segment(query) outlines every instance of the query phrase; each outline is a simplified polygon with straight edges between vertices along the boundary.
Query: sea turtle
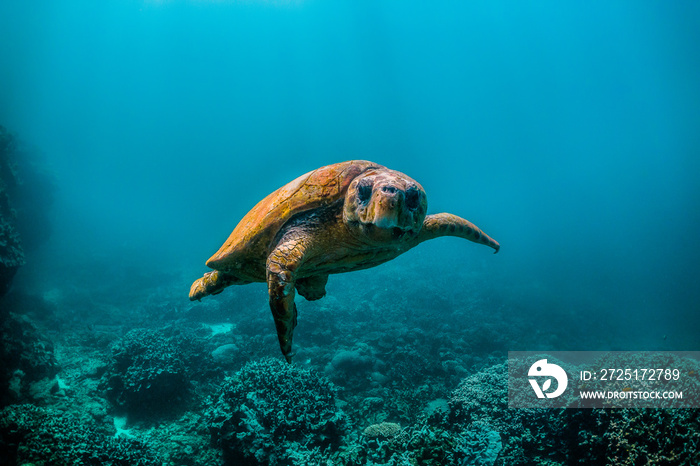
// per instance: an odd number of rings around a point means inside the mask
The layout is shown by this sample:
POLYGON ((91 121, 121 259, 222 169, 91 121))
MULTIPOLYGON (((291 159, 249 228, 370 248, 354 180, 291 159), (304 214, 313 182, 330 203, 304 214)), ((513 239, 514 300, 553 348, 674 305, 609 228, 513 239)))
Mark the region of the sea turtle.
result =
POLYGON ((295 290, 309 301, 323 298, 329 274, 333 274, 374 267, 398 256, 424 241, 441 236, 455 236, 492 247, 497 253, 500 245, 470 222, 452 214, 442 213, 426 216, 427 197, 421 185, 405 174, 368 161, 353 160, 322 167, 301 176, 268 195, 246 214, 220 249, 205 264, 213 269, 191 285, 190 300, 198 300, 207 295, 220 293, 226 286, 267 281, 270 304, 282 352, 287 361, 291 362, 293 331, 297 323, 297 311, 294 302, 295 290))

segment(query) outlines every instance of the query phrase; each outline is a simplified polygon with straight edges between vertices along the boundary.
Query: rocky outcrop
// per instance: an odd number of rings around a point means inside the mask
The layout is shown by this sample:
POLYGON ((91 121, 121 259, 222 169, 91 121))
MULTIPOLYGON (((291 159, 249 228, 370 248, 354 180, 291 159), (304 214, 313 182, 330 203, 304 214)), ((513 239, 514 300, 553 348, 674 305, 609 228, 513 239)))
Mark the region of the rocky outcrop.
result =
POLYGON ((29 161, 29 151, 18 143, 16 138, 0 125, 0 297, 6 293, 16 272, 25 262, 25 251, 46 240, 49 235, 47 209, 51 203, 53 188, 50 178, 29 161))
POLYGON ((17 177, 14 164, 10 158, 14 150, 13 138, 6 132, 4 128, 0 127, 0 297, 6 292, 13 277, 19 267, 24 264, 24 254, 21 244, 17 226, 16 213, 10 204, 9 191, 15 186, 17 177))
POLYGON ((32 401, 33 397, 31 387, 33 383, 46 379, 53 379, 60 369, 54 353, 54 346, 51 341, 28 316, 10 312, 0 314, 0 405, 21 402, 32 401))

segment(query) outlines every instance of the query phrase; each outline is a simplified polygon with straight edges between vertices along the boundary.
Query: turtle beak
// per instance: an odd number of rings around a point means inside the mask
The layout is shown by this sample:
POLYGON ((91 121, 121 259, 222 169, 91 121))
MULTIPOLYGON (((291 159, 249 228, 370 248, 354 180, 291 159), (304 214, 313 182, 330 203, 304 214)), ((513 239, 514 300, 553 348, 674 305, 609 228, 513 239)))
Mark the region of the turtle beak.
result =
POLYGON ((375 215, 373 222, 374 225, 380 228, 388 229, 392 228, 399 227, 397 220, 397 215, 394 211, 393 215, 375 215))
POLYGON ((396 228, 405 229, 399 222, 399 209, 403 206, 405 196, 403 190, 391 185, 384 185, 379 189, 378 198, 374 213, 374 217, 372 223, 379 228, 388 229, 396 228))

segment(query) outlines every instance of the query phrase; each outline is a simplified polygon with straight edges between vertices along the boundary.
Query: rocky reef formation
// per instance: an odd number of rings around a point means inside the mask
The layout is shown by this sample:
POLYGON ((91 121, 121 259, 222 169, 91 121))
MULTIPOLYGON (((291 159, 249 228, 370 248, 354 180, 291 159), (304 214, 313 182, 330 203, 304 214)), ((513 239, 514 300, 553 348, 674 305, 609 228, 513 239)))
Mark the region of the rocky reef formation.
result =
POLYGON ((49 176, 31 162, 30 151, 19 143, 15 137, 0 125, 0 298, 6 293, 16 272, 25 262, 25 251, 34 247, 46 239, 49 234, 47 211, 53 196, 53 184, 49 176))

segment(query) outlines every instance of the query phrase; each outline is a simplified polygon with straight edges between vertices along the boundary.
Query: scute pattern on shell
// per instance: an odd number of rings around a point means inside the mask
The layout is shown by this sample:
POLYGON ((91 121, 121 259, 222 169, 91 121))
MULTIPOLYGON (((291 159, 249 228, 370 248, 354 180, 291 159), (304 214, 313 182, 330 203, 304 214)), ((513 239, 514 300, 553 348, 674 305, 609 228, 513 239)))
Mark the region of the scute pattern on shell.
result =
POLYGON ((360 174, 370 169, 385 168, 382 166, 365 160, 355 160, 325 166, 305 174, 299 177, 270 194, 253 207, 238 224, 222 247, 207 262, 207 266, 217 270, 224 270, 244 261, 245 257, 257 257, 263 249, 267 248, 277 232, 291 217, 299 213, 315 209, 334 202, 344 196, 352 180, 360 174))

